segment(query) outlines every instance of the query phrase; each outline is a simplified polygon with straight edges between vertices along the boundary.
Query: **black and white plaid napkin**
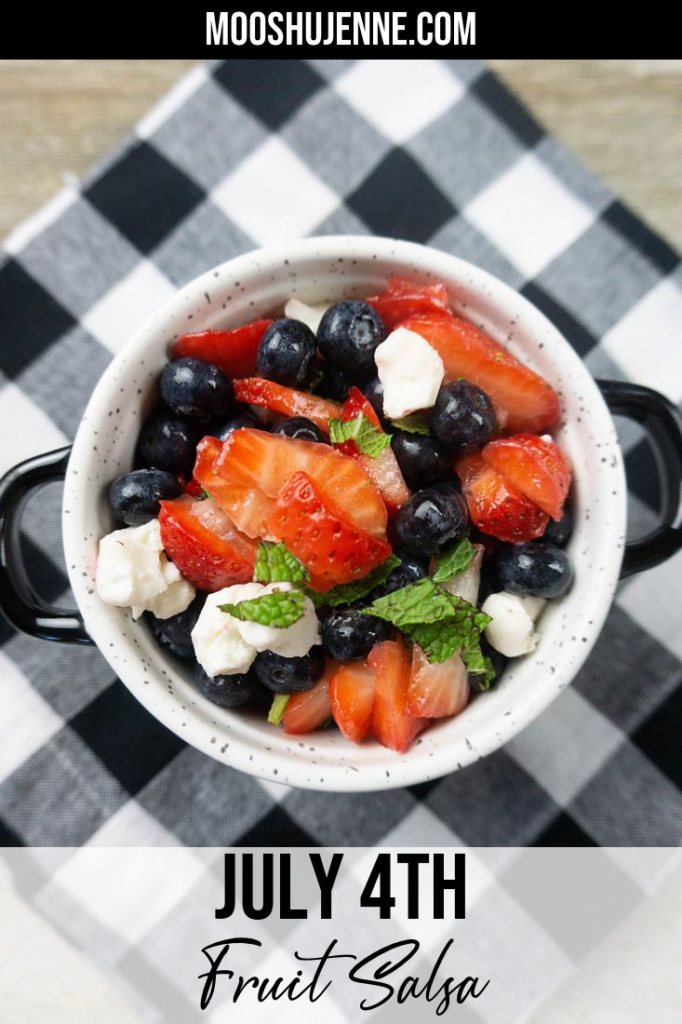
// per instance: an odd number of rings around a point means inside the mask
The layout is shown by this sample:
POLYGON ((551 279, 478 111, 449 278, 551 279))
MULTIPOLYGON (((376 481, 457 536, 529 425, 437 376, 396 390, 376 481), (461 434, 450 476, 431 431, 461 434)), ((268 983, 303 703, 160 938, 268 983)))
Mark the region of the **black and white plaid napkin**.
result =
MULTIPOLYGON (((556 144, 485 67, 474 61, 232 61, 198 66, 141 121, 134 136, 81 183, 72 183, 6 240, 0 262, 0 469, 71 439, 92 388, 108 362, 149 314, 196 274, 243 251, 306 234, 373 232, 427 243, 475 262, 519 289, 557 324, 597 376, 635 379, 682 400, 682 273, 679 257, 556 144)), ((155 721, 114 677, 99 651, 40 643, 0 625, 0 835, 5 845, 406 845, 677 845, 682 837, 682 622, 680 557, 624 585, 594 651, 575 682, 540 719, 500 752, 443 780, 377 795, 339 795, 290 790, 234 772, 196 752, 155 721)), ((50 598, 70 602, 60 554, 58 495, 43 491, 31 511, 25 540, 38 589, 50 598)), ((648 445, 631 425, 622 432, 632 490, 631 525, 640 532, 654 522, 659 494, 648 445)), ((623 875, 637 879, 637 861, 623 856, 623 875)))

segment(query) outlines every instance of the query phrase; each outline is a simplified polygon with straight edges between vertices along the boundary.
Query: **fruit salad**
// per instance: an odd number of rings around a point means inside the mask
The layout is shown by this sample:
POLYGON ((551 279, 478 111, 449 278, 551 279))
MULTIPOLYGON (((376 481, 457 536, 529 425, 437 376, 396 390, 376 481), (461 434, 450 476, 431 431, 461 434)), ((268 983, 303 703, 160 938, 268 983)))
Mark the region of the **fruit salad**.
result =
POLYGON ((137 445, 137 467, 110 483, 108 504, 119 527, 100 541, 96 586, 101 599, 144 619, 162 647, 193 664, 196 685, 206 698, 223 708, 254 710, 291 734, 335 726, 353 744, 373 740, 403 752, 431 722, 456 715, 498 683, 507 659, 524 656, 536 648, 538 620, 547 601, 562 596, 572 584, 573 568, 564 546, 571 533, 569 461, 552 437, 559 423, 559 400, 549 383, 451 308, 445 286, 391 278, 382 293, 318 308, 292 298, 277 319, 260 319, 232 330, 212 330, 183 335, 173 344, 159 382, 161 403, 143 425, 137 445))

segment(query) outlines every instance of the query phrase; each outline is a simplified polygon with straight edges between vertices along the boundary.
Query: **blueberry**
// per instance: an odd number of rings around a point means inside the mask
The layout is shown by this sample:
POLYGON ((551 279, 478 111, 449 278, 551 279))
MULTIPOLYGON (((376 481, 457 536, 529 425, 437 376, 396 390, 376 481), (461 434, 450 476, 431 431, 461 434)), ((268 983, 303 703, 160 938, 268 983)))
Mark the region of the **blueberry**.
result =
POLYGON ((110 484, 108 496, 110 508, 115 518, 129 526, 139 526, 147 523, 158 516, 160 509, 159 501, 178 498, 184 489, 177 478, 170 473, 155 469, 139 469, 118 477, 110 484))
POLYGON ((178 657, 194 661, 195 654, 191 638, 191 632, 195 625, 205 601, 206 594, 199 593, 185 611, 166 619, 159 619, 150 613, 146 615, 152 632, 159 643, 178 657))
POLYGON ((384 387, 377 375, 361 385, 361 390, 370 403, 384 425, 388 423, 384 415, 384 409, 383 405, 384 399, 384 387))
POLYGON ((316 391, 320 396, 336 402, 343 403, 348 396, 348 391, 350 386, 350 382, 345 374, 330 363, 325 363, 322 372, 323 374, 322 379, 316 391))
POLYGON ((459 541, 465 534, 469 526, 469 517, 466 502, 454 483, 445 483, 416 492, 401 508, 395 521, 396 534, 400 545, 412 554, 419 556, 429 556, 459 541))
POLYGON ((269 690, 276 693, 290 694, 304 692, 312 688, 322 675, 325 665, 325 657, 321 646, 314 646, 306 656, 286 658, 267 650, 259 654, 254 663, 254 669, 259 682, 269 690))
POLYGON ((170 363, 163 371, 160 381, 160 390, 162 398, 173 411, 188 418, 205 421, 230 416, 234 406, 234 393, 232 383, 226 375, 219 367, 193 357, 185 357, 170 363))
POLYGON ((351 372, 356 376, 363 376, 370 373, 374 366, 374 351, 385 338, 384 324, 378 313, 366 303, 358 301, 342 301, 330 307, 323 316, 318 329, 317 342, 322 354, 327 361, 342 371, 351 372))
POLYGON ((340 608, 331 611, 321 624, 322 645, 327 654, 334 659, 345 662, 360 660, 367 656, 375 644, 387 639, 391 636, 391 626, 383 620, 362 613, 356 608, 340 608))
POLYGON ((558 597, 566 593, 572 584, 574 573, 572 563, 567 553, 557 545, 550 542, 536 542, 505 546, 498 554, 496 560, 496 571, 505 590, 518 595, 539 597, 548 599, 558 597))
POLYGON ((562 546, 567 542, 573 531, 574 521, 573 514, 570 507, 566 505, 563 510, 563 517, 557 522, 551 519, 550 520, 541 539, 542 543, 546 541, 562 546))
MULTIPOLYGON (((490 645, 483 635, 480 640, 482 653, 491 659, 495 672, 495 676, 489 685, 488 690, 495 688, 498 684, 505 669, 508 659, 502 654, 490 645)), ((489 692, 481 687, 478 681, 479 677, 471 673, 468 678, 470 689, 475 692, 489 692)))
POLYGON ((400 559, 400 564, 389 575, 386 580, 372 591, 367 600, 372 601, 400 589, 428 576, 428 561, 419 559, 408 553, 402 553, 398 551, 393 551, 400 559))
POLYGON ((394 433, 391 445, 403 475, 410 486, 418 488, 425 487, 441 481, 452 473, 452 460, 435 437, 400 431, 394 433))
POLYGON ((300 388, 306 384, 316 351, 316 340, 314 334, 306 324, 294 319, 278 319, 264 333, 258 346, 257 369, 260 376, 289 387, 300 388))
POLYGON ((146 422, 141 431, 138 442, 138 456, 144 463, 170 472, 192 471, 196 456, 196 447, 203 433, 196 424, 189 422, 173 413, 164 411, 153 414, 146 422))
POLYGON ((253 673, 210 676, 197 664, 195 679, 198 687, 206 698, 217 705, 227 708, 233 708, 243 705, 253 697, 257 686, 257 680, 253 673))
POLYGON ((283 435, 311 442, 324 443, 326 439, 318 427, 311 421, 304 417, 292 417, 282 422, 274 431, 274 433, 283 435))
POLYGON ((224 441, 233 430, 243 428, 264 429, 263 423, 244 405, 238 407, 233 416, 212 427, 206 432, 210 435, 224 441))
POLYGON ((434 407, 429 417, 431 428, 443 445, 449 449, 480 449, 491 439, 497 428, 497 421, 491 399, 481 389, 465 380, 458 380, 443 386, 440 390, 434 407))

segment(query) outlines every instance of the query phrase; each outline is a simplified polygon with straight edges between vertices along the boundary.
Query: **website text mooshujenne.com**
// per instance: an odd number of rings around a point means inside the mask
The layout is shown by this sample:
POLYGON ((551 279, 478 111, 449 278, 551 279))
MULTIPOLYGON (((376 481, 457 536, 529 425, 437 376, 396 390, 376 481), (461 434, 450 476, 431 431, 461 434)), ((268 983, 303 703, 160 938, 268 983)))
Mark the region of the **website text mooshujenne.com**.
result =
POLYGON ((260 46, 299 45, 319 46, 340 45, 356 46, 365 45, 416 45, 431 46, 474 45, 476 41, 476 12, 418 12, 416 19, 404 12, 228 12, 206 12, 206 45, 260 46))

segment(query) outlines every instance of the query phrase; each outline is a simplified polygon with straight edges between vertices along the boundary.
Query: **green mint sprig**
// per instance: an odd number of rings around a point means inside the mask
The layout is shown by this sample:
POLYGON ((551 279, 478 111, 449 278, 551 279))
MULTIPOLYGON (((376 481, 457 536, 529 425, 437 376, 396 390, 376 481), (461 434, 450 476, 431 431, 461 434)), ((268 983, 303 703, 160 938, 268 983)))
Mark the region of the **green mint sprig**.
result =
POLYGON ((474 548, 468 538, 462 538, 455 546, 436 558, 436 569, 431 578, 436 583, 444 583, 463 572, 467 569, 474 555, 474 548))
POLYGON ((226 603, 218 606, 223 612, 228 613, 238 620, 254 622, 269 627, 285 629, 297 622, 304 615, 306 595, 302 591, 294 589, 289 591, 281 591, 263 595, 259 597, 242 601, 235 604, 226 603))
POLYGON ((269 583, 280 582, 291 582, 297 584, 309 582, 310 576, 309 571, 297 557, 282 543, 261 541, 258 546, 255 561, 253 580, 257 582, 269 583))
POLYGON ((330 435, 330 441, 334 444, 341 444, 347 441, 354 441, 359 451, 373 459, 377 459, 384 449, 390 445, 391 435, 385 433, 373 425, 363 413, 359 413, 356 417, 346 421, 339 419, 329 419, 330 435))

